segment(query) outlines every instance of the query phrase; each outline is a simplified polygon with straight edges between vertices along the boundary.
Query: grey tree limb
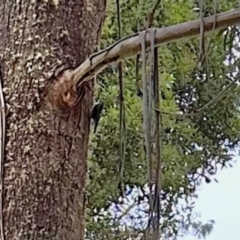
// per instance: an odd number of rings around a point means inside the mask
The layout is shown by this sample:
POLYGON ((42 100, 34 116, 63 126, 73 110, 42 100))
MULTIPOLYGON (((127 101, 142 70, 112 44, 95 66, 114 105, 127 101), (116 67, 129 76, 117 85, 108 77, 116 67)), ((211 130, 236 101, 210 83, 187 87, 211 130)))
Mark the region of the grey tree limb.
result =
MULTIPOLYGON (((91 79, 104 69, 111 64, 122 60, 128 58, 141 52, 141 39, 140 35, 146 33, 146 48, 148 49, 150 46, 150 37, 149 30, 151 31, 152 29, 146 30, 124 38, 111 45, 105 49, 93 54, 75 69, 68 72, 71 76, 73 83, 77 88, 91 79)), ((199 36, 200 33, 201 19, 195 20, 178 24, 167 27, 160 28, 156 28, 155 46, 159 46, 168 43, 176 41, 182 39, 199 36)), ((222 29, 240 23, 240 8, 239 8, 207 17, 203 19, 204 23, 204 29, 206 34, 214 30, 222 29)))

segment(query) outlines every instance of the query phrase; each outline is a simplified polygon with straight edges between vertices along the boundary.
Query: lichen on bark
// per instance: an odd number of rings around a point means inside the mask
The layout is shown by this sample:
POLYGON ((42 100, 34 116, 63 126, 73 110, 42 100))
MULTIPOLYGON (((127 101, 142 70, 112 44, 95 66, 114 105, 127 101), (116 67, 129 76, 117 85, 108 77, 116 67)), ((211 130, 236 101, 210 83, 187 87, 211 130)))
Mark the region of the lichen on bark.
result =
POLYGON ((22 1, 0 1, 0 54, 3 71, 5 102, 6 100, 7 128, 4 168, 3 204, 4 208, 4 231, 6 239, 48 239, 65 240, 84 239, 84 193, 86 173, 86 163, 90 116, 93 94, 93 82, 86 88, 84 98, 73 107, 65 117, 54 114, 44 103, 44 93, 50 77, 57 66, 63 65, 67 68, 74 68, 93 52, 98 40, 105 14, 106 0, 91 0, 87 1, 81 0, 60 0, 57 8, 52 1, 36 1, 24 0, 22 1))

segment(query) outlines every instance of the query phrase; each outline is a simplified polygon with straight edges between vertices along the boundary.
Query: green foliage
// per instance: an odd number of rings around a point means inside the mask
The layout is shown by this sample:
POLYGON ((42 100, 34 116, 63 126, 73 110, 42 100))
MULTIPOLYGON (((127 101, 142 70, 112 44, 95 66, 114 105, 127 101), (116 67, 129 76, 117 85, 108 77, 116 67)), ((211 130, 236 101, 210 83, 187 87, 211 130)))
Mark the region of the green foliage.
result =
MULTIPOLYGON (((208 52, 206 56, 207 64, 200 66, 198 58, 199 52, 199 39, 188 39, 165 45, 160 48, 160 65, 159 69, 162 95, 161 110, 172 114, 163 114, 164 138, 164 143, 163 162, 164 160, 162 193, 163 205, 163 215, 164 222, 162 226, 163 231, 176 236, 182 231, 186 232, 180 220, 176 220, 181 212, 175 209, 180 199, 186 200, 195 193, 196 187, 204 180, 210 183, 211 175, 215 174, 217 164, 225 165, 230 159, 227 148, 233 148, 237 145, 240 138, 239 132, 240 126, 237 98, 240 91, 236 84, 227 93, 207 107, 199 114, 183 117, 173 113, 180 111, 187 113, 200 109, 218 94, 229 82, 229 77, 235 69, 238 64, 237 58, 233 56, 232 49, 234 47, 233 40, 236 35, 236 29, 232 28, 227 30, 224 34, 216 32, 207 36, 205 41, 208 52), (225 64, 223 63, 230 54, 232 63, 225 64)), ((104 210, 108 210, 112 203, 121 204, 125 199, 118 185, 119 148, 120 144, 119 121, 119 92, 117 67, 112 65, 98 76, 99 86, 96 91, 96 95, 105 103, 105 112, 100 124, 98 133, 93 137, 90 144, 89 175, 87 198, 87 235, 89 239, 124 239, 122 234, 129 235, 129 227, 128 232, 118 227, 124 223, 113 218, 111 214, 103 215, 104 210)), ((135 75, 135 61, 133 57, 124 62, 124 92, 126 108, 126 136, 127 134, 124 170, 124 187, 130 194, 138 188, 143 192, 134 199, 139 204, 144 198, 144 187, 147 181, 147 167, 143 147, 142 120, 142 106, 141 99, 136 96, 135 75)), ((198 14, 192 10, 196 6, 193 0, 163 0, 156 13, 153 24, 155 27, 167 26, 191 20, 198 18, 198 14)), ((140 1, 132 0, 121 0, 121 7, 123 37, 137 31, 138 25, 144 26, 147 14, 153 3, 149 0, 140 1)), ((101 49, 117 41, 116 1, 109 0, 108 4, 106 21, 102 32, 101 49)), ((192 223, 191 227, 197 230, 198 235, 204 236, 211 231, 211 224, 192 223)), ((217 0, 218 7, 217 12, 222 12, 237 6, 238 1, 231 1, 217 0)), ((214 1, 205 1, 206 15, 214 13, 214 1)), ((131 215, 130 225, 135 227, 135 232, 142 229, 132 213, 127 213, 131 215)), ((187 203, 190 217, 194 206, 187 203)), ((122 212, 118 208, 115 212, 122 212)), ((139 217, 144 218, 144 213, 139 217)))

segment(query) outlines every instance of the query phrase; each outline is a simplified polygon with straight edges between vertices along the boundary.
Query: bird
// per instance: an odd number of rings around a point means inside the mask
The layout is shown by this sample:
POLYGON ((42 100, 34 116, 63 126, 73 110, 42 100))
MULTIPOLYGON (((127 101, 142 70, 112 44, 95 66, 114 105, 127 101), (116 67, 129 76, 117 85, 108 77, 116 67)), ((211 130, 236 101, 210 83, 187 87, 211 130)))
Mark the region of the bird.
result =
POLYGON ((104 105, 102 101, 100 99, 98 102, 94 103, 93 107, 92 108, 91 114, 91 118, 94 122, 94 124, 95 124, 93 133, 95 134, 97 129, 98 124, 101 117, 101 115, 104 105))

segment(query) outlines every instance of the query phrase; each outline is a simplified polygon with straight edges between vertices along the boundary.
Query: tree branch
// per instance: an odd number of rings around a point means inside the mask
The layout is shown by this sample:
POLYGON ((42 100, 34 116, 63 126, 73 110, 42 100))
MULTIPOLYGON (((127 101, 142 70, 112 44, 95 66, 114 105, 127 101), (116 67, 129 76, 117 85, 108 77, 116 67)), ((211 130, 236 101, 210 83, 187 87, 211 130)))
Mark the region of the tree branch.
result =
MULTIPOLYGON (((73 70, 66 70, 55 76, 56 80, 52 87, 48 89, 50 95, 49 100, 52 104, 61 106, 60 102, 69 107, 70 107, 75 103, 70 99, 78 99, 76 94, 71 92, 78 92, 78 89, 111 64, 140 53, 141 51, 141 38, 146 35, 146 48, 150 48, 150 31, 156 31, 155 46, 158 46, 178 40, 186 38, 199 36, 201 20, 200 19, 192 21, 186 22, 179 24, 161 28, 150 28, 148 29, 124 38, 111 45, 105 49, 93 54, 79 66, 73 70), (54 94, 54 98, 50 97, 54 94)), ((239 8, 208 17, 203 19, 205 33, 208 33, 214 30, 222 29, 240 23, 240 8, 239 8)))
MULTIPOLYGON (((106 68, 110 64, 137 54, 141 52, 141 46, 140 41, 142 33, 146 32, 146 45, 148 49, 150 46, 150 39, 149 30, 156 30, 156 37, 155 42, 157 47, 158 46, 178 40, 190 37, 194 37, 199 35, 200 29, 200 19, 192 21, 186 22, 179 24, 161 28, 152 28, 132 35, 118 41, 105 49, 93 54, 78 67, 72 71, 73 77, 72 79, 75 86, 80 87, 84 83, 88 81, 93 77, 106 68)), ((235 24, 240 23, 240 8, 232 10, 208 17, 204 18, 204 28, 206 33, 211 32, 216 20, 216 25, 214 30, 218 30, 235 24)))

